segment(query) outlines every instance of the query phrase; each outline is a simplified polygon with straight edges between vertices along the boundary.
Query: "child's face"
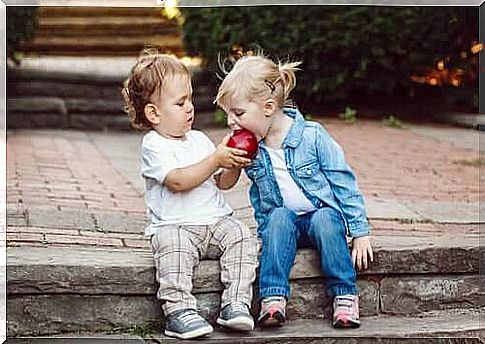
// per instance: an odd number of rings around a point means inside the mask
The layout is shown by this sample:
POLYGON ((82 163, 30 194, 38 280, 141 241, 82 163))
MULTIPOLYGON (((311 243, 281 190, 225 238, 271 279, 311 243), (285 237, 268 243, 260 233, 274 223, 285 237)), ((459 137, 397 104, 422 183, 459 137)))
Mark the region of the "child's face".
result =
POLYGON ((236 130, 244 128, 253 132, 259 141, 265 138, 270 128, 272 117, 272 112, 269 112, 264 103, 260 102, 251 101, 244 96, 234 95, 230 99, 228 108, 224 109, 227 115, 227 124, 232 130, 236 130))
POLYGON ((162 87, 162 90, 152 96, 152 102, 155 106, 158 114, 158 118, 155 122, 151 121, 154 128, 163 136, 170 138, 177 139, 184 138, 186 133, 191 130, 194 120, 194 108, 192 102, 192 88, 189 76, 175 75, 167 79, 162 87))

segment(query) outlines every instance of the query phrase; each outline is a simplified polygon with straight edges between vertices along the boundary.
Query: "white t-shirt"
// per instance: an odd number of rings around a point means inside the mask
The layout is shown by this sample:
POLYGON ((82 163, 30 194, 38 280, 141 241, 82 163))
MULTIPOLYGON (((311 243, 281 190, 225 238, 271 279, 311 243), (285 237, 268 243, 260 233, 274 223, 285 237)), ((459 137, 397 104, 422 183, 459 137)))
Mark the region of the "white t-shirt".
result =
POLYGON ((221 192, 218 188, 213 177, 209 178, 197 187, 187 191, 174 193, 164 186, 163 182, 168 173, 173 170, 195 164, 199 162, 215 151, 215 146, 206 135, 199 131, 193 130, 186 133, 186 138, 182 140, 170 139, 165 138, 152 129, 144 136, 142 144, 142 172, 146 185, 146 193, 145 198, 151 223, 145 230, 145 235, 149 236, 155 233, 160 226, 175 224, 205 225, 214 223, 221 217, 232 214, 232 209, 225 201, 221 192))
POLYGON ((310 201, 304 194, 295 182, 287 170, 284 153, 283 149, 274 150, 269 148, 267 148, 273 168, 274 174, 282 195, 285 207, 291 209, 300 215, 316 210, 316 209, 310 201))

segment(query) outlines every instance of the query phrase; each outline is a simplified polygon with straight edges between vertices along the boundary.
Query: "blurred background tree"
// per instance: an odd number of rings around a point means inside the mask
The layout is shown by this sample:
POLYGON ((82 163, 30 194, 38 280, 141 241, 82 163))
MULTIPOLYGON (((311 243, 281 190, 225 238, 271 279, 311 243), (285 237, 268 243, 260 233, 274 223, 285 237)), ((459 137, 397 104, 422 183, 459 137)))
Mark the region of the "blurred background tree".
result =
POLYGON ((6 27, 7 49, 7 57, 18 64, 20 60, 20 57, 17 53, 17 48, 20 42, 30 40, 35 36, 38 25, 38 7, 12 7, 10 6, 6 8, 6 27))
POLYGON ((207 8, 181 8, 184 19, 184 41, 188 55, 203 57, 208 69, 215 74, 217 70, 218 56, 236 55, 260 48, 280 59, 303 60, 303 69, 299 74, 295 98, 300 102, 310 102, 317 103, 339 101, 353 94, 407 95, 412 93, 411 83, 419 83, 433 86, 469 88, 477 91, 476 63, 470 50, 478 40, 478 9, 471 7, 394 7, 356 6, 272 6, 268 7, 207 8), (448 71, 434 85, 430 74, 444 70, 448 71))

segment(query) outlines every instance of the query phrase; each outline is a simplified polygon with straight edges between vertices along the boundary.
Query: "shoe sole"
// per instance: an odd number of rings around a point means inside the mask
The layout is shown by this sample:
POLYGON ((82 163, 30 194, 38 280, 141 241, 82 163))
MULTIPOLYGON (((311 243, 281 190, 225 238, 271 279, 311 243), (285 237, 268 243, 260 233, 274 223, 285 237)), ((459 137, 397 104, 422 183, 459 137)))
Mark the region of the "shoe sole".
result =
POLYGON ((175 332, 169 330, 165 330, 164 333, 166 336, 173 337, 180 339, 191 339, 209 335, 213 332, 213 330, 212 326, 208 326, 189 332, 185 333, 181 333, 175 332))
POLYGON ((254 321, 248 318, 244 317, 237 317, 229 320, 225 320, 221 318, 216 319, 216 323, 220 325, 234 330, 243 331, 250 331, 254 329, 254 321))
POLYGON ((360 327, 360 322, 352 321, 351 320, 347 321, 346 322, 340 319, 332 323, 334 328, 356 328, 360 327))
POLYGON ((272 318, 269 313, 267 314, 262 318, 258 320, 258 323, 260 327, 268 327, 283 326, 285 322, 285 318, 280 312, 276 312, 272 318))

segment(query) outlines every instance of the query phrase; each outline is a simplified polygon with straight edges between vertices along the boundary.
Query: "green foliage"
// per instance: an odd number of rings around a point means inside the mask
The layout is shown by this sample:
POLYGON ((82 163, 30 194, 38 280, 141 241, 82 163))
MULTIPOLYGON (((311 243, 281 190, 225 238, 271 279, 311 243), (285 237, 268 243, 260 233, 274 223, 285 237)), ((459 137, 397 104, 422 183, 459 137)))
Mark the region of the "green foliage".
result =
POLYGON ((403 128, 404 126, 401 120, 400 120, 392 115, 387 116, 389 117, 383 119, 383 124, 390 127, 397 128, 403 128))
POLYGON ((352 107, 346 107, 344 112, 343 112, 339 114, 339 118, 348 123, 352 123, 351 124, 355 123, 355 122, 357 118, 357 112, 356 110, 351 108, 352 107))
POLYGON ((384 93, 406 93, 409 83, 410 72, 420 65, 432 66, 438 58, 456 51, 458 42, 465 43, 478 38, 478 12, 477 8, 453 7, 388 7, 366 6, 267 6, 261 7, 180 8, 184 17, 184 40, 188 54, 203 56, 212 74, 217 72, 218 56, 226 57, 234 46, 241 46, 244 50, 260 48, 277 58, 303 61, 302 70, 298 75, 298 85, 295 91, 295 98, 299 101, 319 102, 341 100, 355 92, 367 94, 384 93))
POLYGON ((10 6, 6 8, 6 29, 7 51, 7 56, 13 60, 18 62, 17 53, 17 49, 20 42, 29 40, 34 37, 38 26, 38 7, 12 7, 10 6))
POLYGON ((145 338, 149 337, 154 334, 159 333, 162 331, 160 323, 154 322, 148 322, 143 324, 121 327, 116 327, 109 332, 112 334, 116 334, 135 335, 140 337, 145 338))
POLYGON ((226 118, 226 114, 221 108, 217 108, 214 112, 212 118, 215 125, 225 127, 227 124, 226 118))

